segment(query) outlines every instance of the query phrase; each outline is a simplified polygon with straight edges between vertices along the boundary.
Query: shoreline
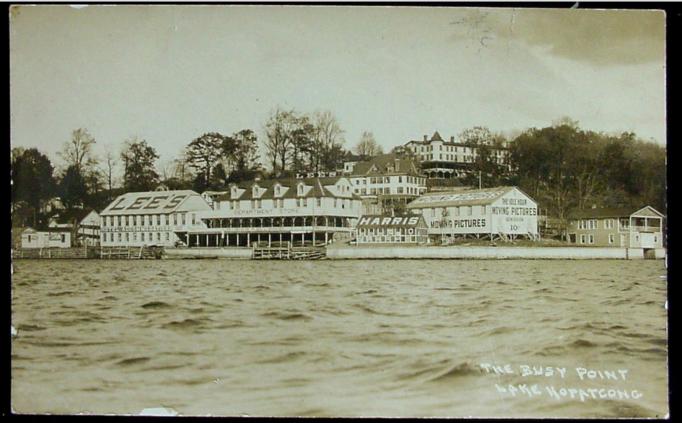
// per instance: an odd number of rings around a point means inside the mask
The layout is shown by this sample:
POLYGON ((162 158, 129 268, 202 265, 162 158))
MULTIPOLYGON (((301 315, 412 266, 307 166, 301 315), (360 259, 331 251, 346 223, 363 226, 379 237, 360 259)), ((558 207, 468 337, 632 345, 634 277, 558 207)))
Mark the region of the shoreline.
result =
MULTIPOLYGON (((644 249, 634 249, 615 247, 566 247, 484 246, 373 246, 369 247, 355 246, 333 246, 326 249, 326 260, 406 259, 464 259, 477 260, 498 259, 502 260, 515 259, 540 259, 583 260, 606 259, 631 260, 645 259, 644 249)), ((164 259, 196 259, 209 258, 232 259, 251 259, 252 249, 247 247, 226 247, 218 248, 214 247, 198 248, 167 249, 164 252, 164 259)), ((655 249, 651 258, 660 259, 666 259, 666 249, 655 249)))
MULTIPOLYGON (((556 246, 416 246, 395 245, 365 246, 333 245, 326 249, 326 256, 321 260, 397 260, 404 259, 411 260, 418 259, 497 260, 533 259, 582 260, 597 260, 601 259, 620 260, 666 259, 666 248, 646 250, 639 248, 556 246)), ((165 248, 161 258, 165 260, 198 259, 224 259, 251 260, 253 252, 252 247, 194 247, 190 248, 165 248)), ((106 259, 98 257, 46 256, 41 257, 13 257, 13 259, 53 259, 57 260, 72 259, 106 259)))

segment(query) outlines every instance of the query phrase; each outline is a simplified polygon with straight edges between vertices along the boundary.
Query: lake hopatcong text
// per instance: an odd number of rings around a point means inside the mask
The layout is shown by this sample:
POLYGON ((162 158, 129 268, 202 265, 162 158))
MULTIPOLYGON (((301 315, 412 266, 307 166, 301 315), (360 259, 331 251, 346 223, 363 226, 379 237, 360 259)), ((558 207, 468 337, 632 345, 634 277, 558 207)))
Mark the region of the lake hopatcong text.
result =
POLYGON ((520 396, 533 397, 547 396, 556 400, 578 400, 582 402, 589 400, 639 400, 644 396, 640 390, 623 387, 622 383, 628 380, 629 370, 624 368, 610 369, 593 369, 582 367, 565 367, 521 364, 516 366, 509 364, 498 365, 489 363, 480 363, 480 367, 485 373, 493 375, 519 375, 524 378, 546 378, 551 383, 494 383, 495 389, 499 394, 514 397, 520 396), (600 386, 581 386, 579 385, 596 381, 603 382, 600 386), (562 380, 555 384, 557 380, 562 380))

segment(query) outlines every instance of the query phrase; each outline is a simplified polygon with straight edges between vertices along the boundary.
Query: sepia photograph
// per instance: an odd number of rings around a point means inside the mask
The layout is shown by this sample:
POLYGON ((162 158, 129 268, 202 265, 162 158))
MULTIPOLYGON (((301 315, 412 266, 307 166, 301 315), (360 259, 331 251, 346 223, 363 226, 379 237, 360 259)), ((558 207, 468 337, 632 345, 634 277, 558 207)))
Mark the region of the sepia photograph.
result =
POLYGON ((11 243, 11 413, 25 415, 209 416, 244 417, 669 418, 666 153, 666 11, 652 9, 614 9, 376 5, 13 4, 9 6, 11 243))

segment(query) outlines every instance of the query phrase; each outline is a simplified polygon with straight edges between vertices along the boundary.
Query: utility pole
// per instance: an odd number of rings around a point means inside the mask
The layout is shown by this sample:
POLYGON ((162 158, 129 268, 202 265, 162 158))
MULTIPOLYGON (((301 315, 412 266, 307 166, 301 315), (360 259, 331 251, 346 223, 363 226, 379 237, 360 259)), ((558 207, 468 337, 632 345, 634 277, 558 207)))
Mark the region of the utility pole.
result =
POLYGON ((479 169, 479 189, 482 189, 482 181, 481 176, 481 172, 479 169))

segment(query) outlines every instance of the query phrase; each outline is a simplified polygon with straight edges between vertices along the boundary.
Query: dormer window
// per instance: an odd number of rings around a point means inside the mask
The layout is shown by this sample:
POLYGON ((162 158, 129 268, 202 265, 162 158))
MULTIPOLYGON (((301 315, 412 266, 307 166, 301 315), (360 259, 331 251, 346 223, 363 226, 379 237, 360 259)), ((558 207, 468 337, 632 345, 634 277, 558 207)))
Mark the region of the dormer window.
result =
POLYGON ((279 184, 275 186, 275 195, 277 196, 281 195, 281 188, 279 184))
POLYGON ((298 188, 297 186, 298 191, 298 195, 301 196, 302 196, 304 192, 304 188, 303 184, 298 184, 298 188))
POLYGON ((254 197, 258 197, 259 195, 259 187, 256 185, 255 184, 252 188, 252 196, 254 197))
POLYGON ((236 198, 238 195, 238 190, 236 186, 233 186, 232 188, 232 192, 231 194, 233 198, 236 198))

